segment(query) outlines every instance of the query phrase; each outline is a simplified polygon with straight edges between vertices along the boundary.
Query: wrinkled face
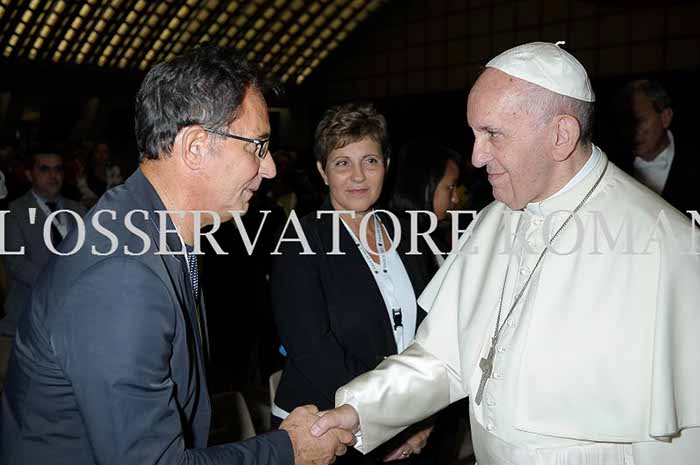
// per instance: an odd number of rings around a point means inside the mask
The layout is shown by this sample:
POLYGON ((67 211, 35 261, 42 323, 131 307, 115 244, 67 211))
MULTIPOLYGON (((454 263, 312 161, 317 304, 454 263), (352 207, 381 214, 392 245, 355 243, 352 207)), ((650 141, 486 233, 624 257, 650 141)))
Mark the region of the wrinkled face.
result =
POLYGON ((336 210, 348 210, 363 214, 370 210, 380 196, 387 167, 382 156, 380 145, 370 137, 361 140, 332 151, 327 158, 325 170, 318 161, 317 166, 320 173, 330 190, 330 200, 336 210))
MULTIPOLYGON (((204 158, 202 190, 207 199, 202 202, 208 209, 218 212, 223 222, 231 218, 229 211, 246 212, 251 198, 259 187, 263 178, 272 179, 276 173, 274 161, 269 152, 262 161, 257 155, 255 144, 243 141, 211 135, 208 137, 214 137, 212 149, 204 158)), ((265 100, 258 91, 250 89, 246 93, 241 107, 239 117, 225 130, 231 134, 252 139, 267 139, 270 133, 270 125, 265 100)))
POLYGON ((665 110, 661 112, 657 112, 649 98, 641 92, 636 92, 632 98, 632 106, 634 144, 633 147, 634 155, 647 159, 652 159, 662 150, 666 139, 666 131, 670 124, 669 109, 665 110))
POLYGON ((488 68, 479 78, 470 91, 467 107, 468 122, 474 133, 475 139, 472 156, 472 164, 477 168, 486 167, 489 182, 492 186, 495 199, 515 210, 523 209, 528 203, 543 200, 552 177, 554 168, 551 161, 544 149, 545 128, 540 126, 535 116, 529 114, 522 109, 521 99, 528 98, 521 94, 522 90, 518 79, 492 68, 488 68))
POLYGON ((40 196, 46 199, 51 200, 55 199, 59 194, 62 187, 64 175, 62 157, 56 154, 39 154, 35 156, 35 161, 31 170, 27 172, 27 176, 32 184, 32 189, 40 196))
POLYGON ((448 211, 454 209, 459 201, 456 188, 459 175, 459 166, 452 160, 448 160, 446 166, 445 174, 439 183, 433 195, 433 211, 436 215, 439 221, 445 220, 448 211))

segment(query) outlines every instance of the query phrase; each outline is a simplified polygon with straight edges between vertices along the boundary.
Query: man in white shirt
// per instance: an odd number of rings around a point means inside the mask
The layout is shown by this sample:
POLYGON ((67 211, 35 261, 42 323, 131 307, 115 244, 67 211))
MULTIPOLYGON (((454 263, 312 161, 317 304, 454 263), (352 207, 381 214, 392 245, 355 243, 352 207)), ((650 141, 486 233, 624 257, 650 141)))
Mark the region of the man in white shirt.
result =
POLYGON ((696 159, 698 154, 694 147, 686 145, 677 145, 674 135, 670 129, 673 118, 672 99, 664 87, 658 82, 651 80, 637 80, 627 84, 620 93, 619 101, 623 119, 629 119, 623 127, 629 126, 629 134, 633 159, 632 173, 636 179, 663 197, 670 203, 684 213, 688 210, 700 210, 700 194, 696 186, 697 177, 700 173, 696 159))
POLYGON ((531 43, 509 50, 492 60, 469 93, 467 117, 475 136, 472 163, 486 169, 496 200, 480 213, 418 301, 429 314, 418 331, 413 345, 337 391, 336 408, 324 415, 311 430, 320 435, 330 426, 359 430, 359 448, 366 453, 413 422, 469 395, 474 450, 479 465, 606 465, 695 464, 700 453, 700 344, 697 337, 700 321, 696 303, 700 298, 700 261, 692 246, 690 224, 683 215, 614 165, 590 140, 594 95, 584 67, 557 44, 531 43))

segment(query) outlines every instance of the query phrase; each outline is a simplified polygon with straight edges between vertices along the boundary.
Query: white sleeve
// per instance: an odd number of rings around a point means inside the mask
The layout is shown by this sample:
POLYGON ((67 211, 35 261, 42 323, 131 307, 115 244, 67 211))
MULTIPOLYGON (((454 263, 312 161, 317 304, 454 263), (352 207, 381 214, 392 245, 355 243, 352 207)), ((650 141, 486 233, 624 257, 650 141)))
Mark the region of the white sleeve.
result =
POLYGON ((336 391, 336 405, 348 404, 354 407, 359 414, 362 442, 355 448, 366 454, 385 442, 409 426, 428 417, 450 404, 450 377, 455 374, 448 373, 448 368, 439 360, 414 343, 400 354, 387 358, 375 369, 362 375, 336 391))

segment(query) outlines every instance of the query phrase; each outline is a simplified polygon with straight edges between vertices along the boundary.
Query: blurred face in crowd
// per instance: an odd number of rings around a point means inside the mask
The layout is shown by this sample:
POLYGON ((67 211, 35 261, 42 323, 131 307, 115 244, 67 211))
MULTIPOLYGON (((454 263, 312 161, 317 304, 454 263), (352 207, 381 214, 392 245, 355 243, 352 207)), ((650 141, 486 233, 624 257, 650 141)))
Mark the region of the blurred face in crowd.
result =
POLYGON ((62 187, 64 175, 63 168, 63 161, 61 156, 56 154, 38 154, 34 156, 34 164, 31 170, 27 171, 27 176, 32 185, 32 189, 40 196, 49 200, 54 200, 59 194, 62 187))
POLYGON ((671 122, 673 113, 671 109, 667 108, 658 113, 652 102, 643 92, 636 92, 632 97, 631 105, 634 128, 634 155, 647 160, 653 160, 669 143, 668 137, 666 132, 671 122))
POLYGON ((360 140, 334 150, 328 155, 325 168, 317 161, 317 167, 326 184, 329 186, 330 198, 332 204, 336 210, 350 210, 362 215, 371 209, 380 196, 388 163, 384 162, 379 143, 369 137, 360 140))
POLYGON ((104 143, 99 143, 95 145, 93 154, 95 162, 98 163, 104 164, 108 162, 110 158, 110 151, 108 145, 104 143))
POLYGON ((445 173, 443 177, 440 181, 433 195, 433 211, 436 215, 439 221, 445 220, 448 211, 454 209, 459 201, 456 189, 460 171, 457 163, 452 160, 448 160, 446 166, 445 173))
POLYGON ((475 139, 472 156, 472 164, 477 168, 486 167, 489 182, 492 186, 495 199, 515 210, 524 208, 528 203, 541 201, 549 196, 553 181, 554 163, 544 147, 547 126, 539 124, 536 117, 525 112, 522 103, 528 96, 523 94, 523 88, 518 79, 492 68, 487 68, 472 88, 468 97, 467 112, 468 122, 474 133, 475 139))
MULTIPOLYGON (((262 161, 256 154, 256 144, 209 134, 212 139, 211 153, 203 159, 203 178, 202 188, 207 198, 203 203, 208 209, 216 211, 224 222, 232 217, 229 211, 237 211, 246 212, 249 206, 249 202, 259 187, 263 178, 271 179, 277 174, 272 155, 268 152, 262 161)), ((228 133, 251 139, 265 139, 269 137, 270 127, 266 102, 258 90, 248 89, 243 100, 239 116, 227 129, 228 133)))

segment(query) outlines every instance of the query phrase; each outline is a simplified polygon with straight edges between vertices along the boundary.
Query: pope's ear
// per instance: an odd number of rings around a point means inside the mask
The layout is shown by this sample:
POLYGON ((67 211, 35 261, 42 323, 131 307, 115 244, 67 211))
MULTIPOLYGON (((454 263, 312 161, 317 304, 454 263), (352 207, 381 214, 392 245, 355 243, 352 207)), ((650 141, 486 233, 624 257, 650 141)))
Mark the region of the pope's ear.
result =
POLYGON ((578 120, 572 116, 568 115, 561 115, 556 118, 554 129, 554 143, 553 158, 557 161, 565 161, 575 150, 581 136, 581 126, 578 120))
POLYGON ((204 160, 204 156, 210 151, 212 142, 210 134, 198 125, 184 127, 178 135, 176 139, 176 146, 178 150, 177 156, 180 156, 185 165, 194 170, 200 169, 204 160))

